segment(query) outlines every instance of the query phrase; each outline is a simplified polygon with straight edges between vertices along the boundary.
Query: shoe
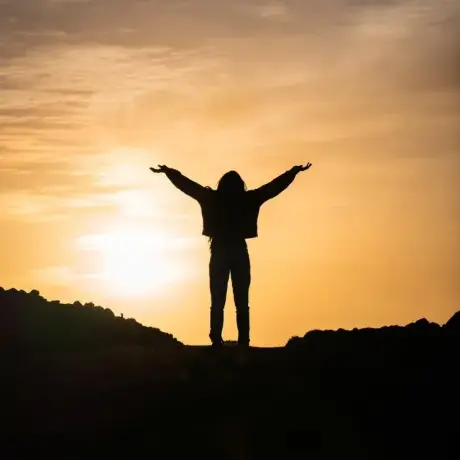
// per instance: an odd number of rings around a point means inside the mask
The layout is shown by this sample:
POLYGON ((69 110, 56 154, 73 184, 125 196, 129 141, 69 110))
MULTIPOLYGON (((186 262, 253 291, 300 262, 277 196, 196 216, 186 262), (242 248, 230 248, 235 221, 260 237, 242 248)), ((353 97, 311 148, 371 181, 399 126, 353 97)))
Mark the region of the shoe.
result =
POLYGON ((212 342, 211 347, 216 349, 220 349, 223 348, 224 345, 223 340, 219 340, 221 341, 212 342))

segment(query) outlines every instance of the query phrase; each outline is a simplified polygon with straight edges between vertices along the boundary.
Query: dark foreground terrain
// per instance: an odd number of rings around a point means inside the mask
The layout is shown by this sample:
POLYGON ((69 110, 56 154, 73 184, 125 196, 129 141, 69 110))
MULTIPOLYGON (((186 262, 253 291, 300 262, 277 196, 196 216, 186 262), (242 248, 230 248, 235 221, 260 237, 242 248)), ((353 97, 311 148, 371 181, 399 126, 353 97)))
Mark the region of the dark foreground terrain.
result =
POLYGON ((460 458, 460 379, 458 375, 460 342, 460 311, 442 326, 423 320, 405 326, 347 331, 311 331, 302 338, 292 338, 284 348, 268 349, 253 348, 244 353, 231 346, 218 352, 207 347, 189 347, 157 329, 144 327, 133 320, 115 317, 111 311, 90 304, 47 302, 39 293, 0 289, 0 357, 1 413, 0 458, 106 458, 291 459, 321 459, 460 458))

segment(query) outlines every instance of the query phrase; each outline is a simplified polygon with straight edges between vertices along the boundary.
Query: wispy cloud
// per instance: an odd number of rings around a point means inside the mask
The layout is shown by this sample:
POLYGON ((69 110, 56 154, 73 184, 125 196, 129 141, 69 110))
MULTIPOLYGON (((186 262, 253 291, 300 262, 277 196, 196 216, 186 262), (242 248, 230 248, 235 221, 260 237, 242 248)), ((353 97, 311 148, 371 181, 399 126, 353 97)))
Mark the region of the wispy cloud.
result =
POLYGON ((151 161, 180 163, 186 154, 206 162, 217 154, 234 162, 236 147, 241 162, 257 161, 261 154, 267 161, 281 149, 294 157, 307 144, 394 135, 403 125, 406 132, 427 122, 446 132, 457 122, 460 78, 458 55, 460 13, 458 3, 450 0, 386 1, 331 0, 324 2, 273 1, 227 2, 218 6, 205 0, 161 2, 132 2, 127 0, 105 1, 3 0, 0 5, 1 66, 0 77, 0 149, 0 188, 27 194, 7 198, 9 213, 20 215, 72 208, 120 205, 149 187, 151 178, 144 174, 151 161), (90 198, 73 191, 73 199, 36 193, 49 180, 61 185, 69 180, 74 188, 90 186, 90 198), (117 149, 120 144, 128 147, 122 156, 117 149), (109 204, 106 193, 114 194, 109 204))
POLYGON ((49 266, 38 269, 32 271, 32 275, 35 280, 41 285, 54 286, 71 286, 75 281, 78 276, 71 267, 67 266, 49 266))

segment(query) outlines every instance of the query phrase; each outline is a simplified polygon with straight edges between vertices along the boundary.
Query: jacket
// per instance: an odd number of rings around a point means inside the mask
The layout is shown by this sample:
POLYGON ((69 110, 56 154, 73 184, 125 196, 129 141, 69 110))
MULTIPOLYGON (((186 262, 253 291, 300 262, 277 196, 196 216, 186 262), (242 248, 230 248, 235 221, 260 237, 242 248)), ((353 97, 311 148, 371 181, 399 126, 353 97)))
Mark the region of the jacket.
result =
POLYGON ((292 170, 287 171, 268 183, 256 189, 245 191, 238 194, 227 194, 199 184, 188 178, 177 170, 170 168, 165 172, 170 181, 181 191, 196 200, 200 204, 203 222, 202 234, 209 237, 236 238, 254 238, 258 236, 258 218, 261 206, 267 201, 275 197, 287 188, 293 181, 297 173, 292 170))

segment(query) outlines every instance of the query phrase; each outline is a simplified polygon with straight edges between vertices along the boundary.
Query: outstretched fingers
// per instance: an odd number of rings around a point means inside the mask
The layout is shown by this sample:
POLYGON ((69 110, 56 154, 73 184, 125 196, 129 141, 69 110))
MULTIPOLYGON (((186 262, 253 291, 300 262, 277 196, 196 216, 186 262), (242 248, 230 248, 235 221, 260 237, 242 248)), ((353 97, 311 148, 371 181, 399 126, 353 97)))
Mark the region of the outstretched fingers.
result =
POLYGON ((293 170, 297 172, 305 171, 311 167, 312 165, 309 161, 306 165, 301 165, 295 166, 294 165, 293 170))
POLYGON ((169 168, 165 165, 158 165, 158 168, 154 168, 152 167, 149 169, 153 172, 158 173, 166 172, 169 168))
POLYGON ((305 171, 309 169, 312 165, 309 161, 304 167, 303 165, 298 167, 299 169, 299 171, 305 171))

